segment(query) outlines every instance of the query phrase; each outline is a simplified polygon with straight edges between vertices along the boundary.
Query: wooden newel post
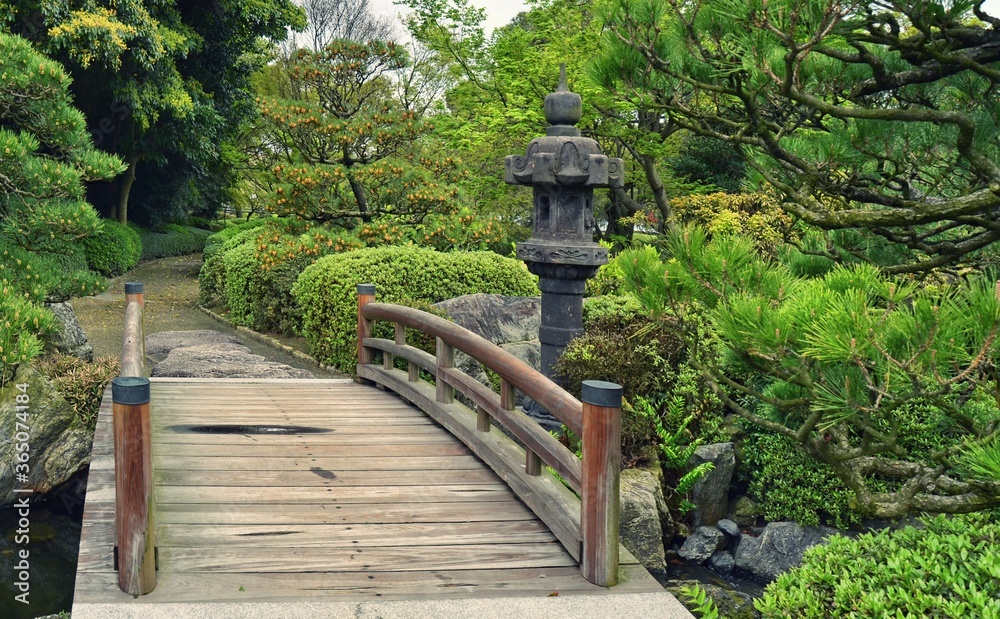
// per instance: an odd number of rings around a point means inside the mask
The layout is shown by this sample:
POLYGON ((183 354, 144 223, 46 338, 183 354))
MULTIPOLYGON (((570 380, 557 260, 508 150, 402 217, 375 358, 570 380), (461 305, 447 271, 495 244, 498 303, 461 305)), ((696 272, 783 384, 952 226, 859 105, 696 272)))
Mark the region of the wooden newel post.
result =
POLYGON ((618 583, 619 544, 619 479, 621 456, 621 418, 622 386, 602 381, 584 381, 582 385, 582 398, 583 406, 581 528, 582 544, 581 573, 586 580, 600 586, 612 586, 618 583))
POLYGON ((156 582, 155 566, 154 509, 151 449, 150 406, 150 385, 148 377, 119 377, 112 380, 116 508, 115 513, 116 553, 119 588, 130 595, 144 595, 154 589, 156 582))
POLYGON ((372 364, 373 355, 372 351, 363 345, 363 339, 372 337, 372 321, 366 319, 363 315, 363 308, 367 304, 376 300, 376 287, 372 284, 357 284, 358 306, 358 321, 357 325, 358 337, 358 361, 359 365, 372 364))

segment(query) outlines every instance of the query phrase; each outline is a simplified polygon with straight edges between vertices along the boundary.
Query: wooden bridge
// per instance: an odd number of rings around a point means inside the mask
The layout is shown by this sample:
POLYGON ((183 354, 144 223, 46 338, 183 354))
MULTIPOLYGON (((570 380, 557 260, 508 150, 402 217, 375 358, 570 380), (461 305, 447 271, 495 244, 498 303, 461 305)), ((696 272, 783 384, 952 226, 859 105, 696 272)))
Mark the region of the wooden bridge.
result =
MULTIPOLYGON (((374 303, 374 290, 359 286, 359 377, 369 385, 348 380, 144 379, 141 294, 134 289, 127 309, 122 376, 104 398, 95 435, 74 598, 73 618, 185 616, 252 616, 254 605, 280 602, 282 611, 259 616, 292 616, 289 603, 355 604, 349 607, 312 608, 306 616, 363 616, 356 604, 474 603, 502 597, 512 616, 691 617, 617 541, 617 409, 598 384, 594 403, 584 405, 496 346, 446 321, 408 308, 374 303), (512 406, 514 387, 529 393, 585 438, 582 461, 512 406), (453 367, 455 349, 470 353, 503 377, 499 395, 453 367), (406 326, 438 337, 436 357, 405 344, 406 326), (372 320, 396 322, 395 340, 372 338, 372 320), (455 387, 476 405, 473 411, 453 399, 455 387), (544 469, 553 469, 582 499, 544 469)), ((440 616, 475 616, 471 607, 451 607, 440 616)), ((438 616, 408 605, 397 616, 438 616)), ((381 606, 378 615, 397 617, 381 606)))

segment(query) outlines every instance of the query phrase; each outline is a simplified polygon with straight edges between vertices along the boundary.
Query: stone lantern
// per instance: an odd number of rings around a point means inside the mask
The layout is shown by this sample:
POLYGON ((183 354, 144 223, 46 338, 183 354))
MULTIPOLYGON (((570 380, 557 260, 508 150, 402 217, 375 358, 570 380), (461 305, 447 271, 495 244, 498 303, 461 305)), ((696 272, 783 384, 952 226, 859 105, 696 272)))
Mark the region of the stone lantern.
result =
POLYGON ((593 213, 593 188, 598 187, 615 187, 623 185, 624 169, 622 159, 605 156, 596 141, 582 136, 575 124, 582 118, 582 98, 568 89, 564 64, 560 69, 560 83, 556 91, 545 98, 544 107, 546 119, 550 124, 545 135, 530 142, 526 154, 505 157, 505 181, 510 184, 532 186, 534 191, 532 237, 516 246, 517 257, 525 261, 530 271, 540 277, 541 301, 541 325, 539 331, 541 346, 541 372, 553 379, 553 367, 569 341, 582 333, 582 303, 586 282, 608 258, 608 251, 593 241, 596 223, 593 213))

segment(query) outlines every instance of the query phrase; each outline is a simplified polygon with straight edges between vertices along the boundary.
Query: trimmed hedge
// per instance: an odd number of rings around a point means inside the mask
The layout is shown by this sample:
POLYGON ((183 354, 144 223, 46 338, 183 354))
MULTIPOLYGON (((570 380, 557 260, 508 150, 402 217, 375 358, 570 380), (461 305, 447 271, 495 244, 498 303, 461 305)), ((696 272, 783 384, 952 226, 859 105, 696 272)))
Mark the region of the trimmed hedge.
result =
POLYGON ((136 266, 142 254, 142 244, 139 234, 132 228, 112 220, 103 220, 101 228, 98 232, 85 238, 82 243, 87 262, 90 268, 108 277, 115 277, 124 273, 136 266))
POLYGON ((853 539, 835 535, 826 543, 807 550, 800 566, 781 575, 754 604, 764 619, 790 618, 803 619, 914 619, 927 617, 972 618, 1000 618, 1000 526, 985 513, 950 518, 943 516, 923 519, 924 528, 907 527, 900 530, 868 533, 853 539))
POLYGON ((489 252, 460 252, 444 253, 412 246, 363 249, 320 259, 302 272, 291 292, 303 315, 302 330, 316 359, 350 373, 354 372, 357 358, 356 317, 357 308, 356 285, 362 283, 376 284, 379 301, 391 303, 427 302, 432 303, 463 295, 481 292, 517 296, 533 296, 539 294, 534 278, 518 261, 489 252))
POLYGON ((180 256, 203 251, 207 240, 212 234, 210 231, 192 227, 168 224, 159 231, 152 231, 139 228, 138 231, 142 245, 141 259, 145 261, 168 257, 180 256))

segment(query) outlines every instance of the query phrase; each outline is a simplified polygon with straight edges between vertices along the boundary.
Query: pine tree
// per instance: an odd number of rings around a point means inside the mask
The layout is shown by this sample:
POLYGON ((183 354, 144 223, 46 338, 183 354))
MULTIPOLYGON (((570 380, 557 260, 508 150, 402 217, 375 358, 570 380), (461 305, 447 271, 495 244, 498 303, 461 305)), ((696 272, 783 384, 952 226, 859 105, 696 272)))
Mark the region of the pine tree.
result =
POLYGON ((85 200, 84 181, 111 179, 125 169, 121 161, 94 149, 83 115, 73 107, 68 91, 69 81, 61 65, 35 51, 26 39, 0 32, 0 224, 0 376, 0 381, 18 364, 38 354, 52 317, 37 304, 49 299, 92 293, 104 280, 87 270, 76 242, 96 231, 101 226, 97 213, 85 200))

